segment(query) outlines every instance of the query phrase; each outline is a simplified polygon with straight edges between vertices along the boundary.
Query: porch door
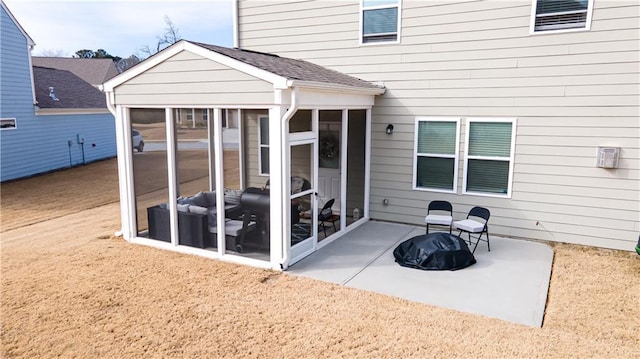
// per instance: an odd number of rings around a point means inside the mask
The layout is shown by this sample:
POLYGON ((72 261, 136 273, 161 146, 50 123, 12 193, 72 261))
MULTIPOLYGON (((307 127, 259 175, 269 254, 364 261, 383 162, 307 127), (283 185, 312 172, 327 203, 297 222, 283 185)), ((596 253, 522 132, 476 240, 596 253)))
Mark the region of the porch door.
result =
POLYGON ((289 153, 290 167, 288 171, 291 179, 290 209, 291 229, 288 233, 291 247, 290 257, 291 256, 290 264, 295 263, 315 251, 317 244, 318 223, 317 208, 317 188, 316 184, 317 148, 315 138, 290 142, 289 153))
POLYGON ((329 200, 334 199, 334 204, 332 207, 334 213, 339 214, 341 206, 341 146, 340 142, 342 122, 321 122, 319 132, 319 160, 318 181, 319 205, 321 206, 329 200))

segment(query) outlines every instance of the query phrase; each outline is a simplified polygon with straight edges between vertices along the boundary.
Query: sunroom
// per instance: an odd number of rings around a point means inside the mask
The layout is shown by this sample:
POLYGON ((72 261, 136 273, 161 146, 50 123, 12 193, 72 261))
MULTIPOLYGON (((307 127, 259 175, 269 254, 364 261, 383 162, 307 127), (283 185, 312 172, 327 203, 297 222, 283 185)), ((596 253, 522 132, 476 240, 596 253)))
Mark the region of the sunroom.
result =
POLYGON ((376 95, 384 93, 383 87, 306 62, 263 53, 221 47, 182 40, 104 84, 108 105, 116 119, 122 236, 130 242, 272 269, 282 270, 367 221, 368 216, 371 109, 376 95))

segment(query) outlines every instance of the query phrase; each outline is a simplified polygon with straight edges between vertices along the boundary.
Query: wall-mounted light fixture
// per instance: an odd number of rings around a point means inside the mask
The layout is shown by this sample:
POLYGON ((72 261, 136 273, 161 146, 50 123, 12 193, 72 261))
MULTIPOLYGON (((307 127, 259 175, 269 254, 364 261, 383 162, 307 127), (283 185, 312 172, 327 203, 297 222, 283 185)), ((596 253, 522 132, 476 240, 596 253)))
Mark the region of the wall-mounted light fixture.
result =
POLYGON ((386 134, 388 134, 389 135, 393 133, 394 127, 392 124, 388 124, 386 128, 386 134))

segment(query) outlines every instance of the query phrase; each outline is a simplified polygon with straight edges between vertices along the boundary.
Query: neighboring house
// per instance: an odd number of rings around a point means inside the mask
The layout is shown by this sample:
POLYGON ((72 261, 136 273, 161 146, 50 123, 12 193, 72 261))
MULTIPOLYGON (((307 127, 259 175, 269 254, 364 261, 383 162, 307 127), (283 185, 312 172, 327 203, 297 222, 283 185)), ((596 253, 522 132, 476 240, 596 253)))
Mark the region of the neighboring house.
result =
POLYGON ((428 202, 446 199, 454 204, 454 217, 461 220, 473 206, 487 207, 492 213, 489 224, 490 235, 564 242, 632 250, 640 230, 640 158, 638 12, 640 5, 634 2, 572 1, 301 1, 236 1, 236 49, 182 40, 103 84, 108 103, 116 117, 122 232, 126 241, 274 269, 284 269, 371 219, 423 225, 428 202), (223 112, 238 111, 238 149, 223 147, 223 112), (206 113, 207 125, 198 131, 183 131, 180 119, 185 110, 206 113), (159 137, 156 149, 135 152, 130 139, 134 131, 159 137), (133 115, 141 109, 164 110, 164 117, 141 121, 133 115))
POLYGON ((104 94, 87 82, 68 71, 32 66, 30 52, 35 44, 1 1, 0 70, 0 119, 2 126, 0 130, 0 181, 10 180, 116 156, 115 136, 113 116, 107 110, 104 94))
POLYGON ((37 66, 69 71, 97 88, 105 82, 118 74, 115 64, 111 59, 72 58, 50 57, 37 57, 32 57, 32 66, 37 66))
POLYGON ((429 1, 392 0, 328 1, 269 1, 237 0, 236 47, 302 59, 369 81, 384 83, 386 94, 376 97, 372 118, 370 218, 422 225, 428 201, 439 199, 453 202, 456 218, 462 218, 473 205, 491 209, 490 234, 631 250, 640 230, 640 3, 635 0, 595 0, 429 1), (599 161, 600 146, 620 157, 614 169, 599 161), (393 134, 385 134, 386 125, 393 124, 393 134))

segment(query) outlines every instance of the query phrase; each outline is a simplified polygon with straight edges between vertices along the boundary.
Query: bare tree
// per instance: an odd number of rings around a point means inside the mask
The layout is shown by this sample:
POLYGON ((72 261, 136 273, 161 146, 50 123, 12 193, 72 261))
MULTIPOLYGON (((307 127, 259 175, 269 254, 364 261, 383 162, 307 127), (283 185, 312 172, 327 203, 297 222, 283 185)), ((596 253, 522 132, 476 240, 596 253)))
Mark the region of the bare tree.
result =
POLYGON ((179 33, 179 29, 177 27, 167 15, 164 16, 164 21, 166 25, 164 33, 162 36, 157 36, 157 43, 154 49, 147 45, 141 48, 140 51, 148 56, 150 56, 175 43, 182 39, 179 33))
POLYGON ((139 57, 135 55, 134 55, 129 56, 129 57, 121 59, 116 63, 116 67, 117 69, 120 73, 134 66, 142 61, 139 57))
POLYGON ((44 49, 37 54, 37 56, 46 57, 65 57, 65 53, 64 51, 59 49, 55 50, 49 49, 44 49))

